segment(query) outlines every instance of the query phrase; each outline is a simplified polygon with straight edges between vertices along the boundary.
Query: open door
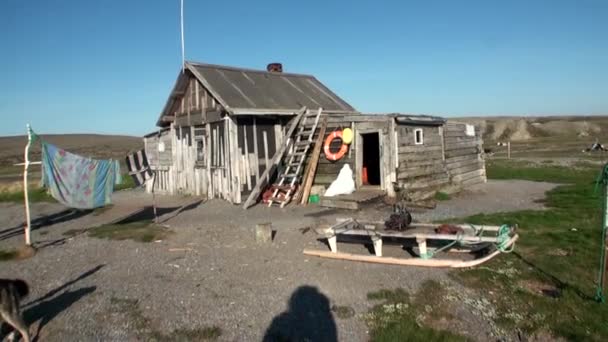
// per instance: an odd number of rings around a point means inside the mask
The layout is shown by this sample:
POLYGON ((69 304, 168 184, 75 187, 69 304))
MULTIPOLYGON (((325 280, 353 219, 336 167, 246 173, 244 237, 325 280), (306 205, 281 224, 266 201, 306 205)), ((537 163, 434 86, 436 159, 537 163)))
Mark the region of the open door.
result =
POLYGON ((362 155, 361 180, 361 185, 364 186, 368 185, 381 187, 382 183, 381 180, 381 162, 380 139, 380 134, 376 131, 371 133, 367 133, 361 134, 362 155))

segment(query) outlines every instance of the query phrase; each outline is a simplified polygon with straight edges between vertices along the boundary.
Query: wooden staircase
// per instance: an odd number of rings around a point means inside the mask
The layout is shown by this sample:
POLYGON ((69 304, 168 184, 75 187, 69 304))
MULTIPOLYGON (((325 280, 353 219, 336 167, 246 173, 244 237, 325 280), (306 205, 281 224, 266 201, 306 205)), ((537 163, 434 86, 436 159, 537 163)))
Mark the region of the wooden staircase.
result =
POLYGON ((313 142, 313 137, 317 128, 322 111, 322 107, 315 111, 311 111, 307 109, 300 121, 294 141, 284 159, 286 162, 284 169, 277 175, 277 183, 273 184, 274 191, 272 196, 267 203, 270 208, 273 204, 278 205, 282 208, 292 200, 297 185, 301 183, 302 172, 305 160, 309 150, 313 142))

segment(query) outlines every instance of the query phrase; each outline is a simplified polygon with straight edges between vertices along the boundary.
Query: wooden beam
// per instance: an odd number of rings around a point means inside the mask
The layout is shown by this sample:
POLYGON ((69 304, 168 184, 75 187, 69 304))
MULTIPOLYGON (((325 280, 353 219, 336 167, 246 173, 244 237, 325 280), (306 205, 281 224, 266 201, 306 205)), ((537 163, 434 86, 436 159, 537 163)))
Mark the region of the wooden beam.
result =
POLYGON ((323 119, 317 139, 314 146, 311 159, 308 164, 305 174, 305 180, 301 189, 302 189, 296 197, 295 201, 301 200, 300 201, 302 205, 306 205, 308 202, 308 198, 310 194, 311 188, 314 182, 314 179, 316 172, 323 142, 327 125, 327 115, 323 119))
POLYGON ((199 84, 198 80, 195 80, 195 90, 196 96, 195 94, 196 100, 196 109, 199 110, 200 110, 200 91, 199 84))
POLYGON ((255 159, 255 166, 254 164, 255 170, 256 183, 259 182, 260 175, 259 172, 259 162, 258 145, 258 141, 257 128, 256 119, 257 118, 253 117, 253 142, 254 146, 253 147, 255 159))
POLYGON ((250 161, 249 154, 247 130, 247 125, 242 125, 242 126, 244 130, 243 134, 244 136, 244 150, 245 158, 246 176, 246 180, 247 188, 250 192, 251 188, 251 174, 250 161))
MULTIPOLYGON (((489 260, 502 253, 498 249, 482 258, 467 261, 448 259, 430 259, 412 258, 408 259, 389 257, 385 257, 366 255, 361 255, 346 253, 311 250, 305 249, 303 253, 310 256, 316 256, 326 258, 374 263, 395 265, 408 266, 440 267, 463 268, 476 266, 489 260)), ((518 235, 516 235, 507 242, 510 247, 518 238, 518 235)))
MULTIPOLYGON (((268 145, 267 132, 265 131, 263 131, 263 136, 264 152, 265 166, 265 170, 269 168, 270 167, 269 163, 268 154, 268 145)), ((265 181, 268 182, 269 182, 269 176, 267 173, 265 181)))
POLYGON ((231 160, 232 178, 231 185, 232 183, 233 202, 236 204, 240 204, 242 200, 241 197, 240 185, 241 179, 240 180, 241 175, 239 171, 240 169, 240 155, 238 147, 238 136, 236 119, 231 118, 228 120, 229 126, 230 137, 231 153, 231 160))

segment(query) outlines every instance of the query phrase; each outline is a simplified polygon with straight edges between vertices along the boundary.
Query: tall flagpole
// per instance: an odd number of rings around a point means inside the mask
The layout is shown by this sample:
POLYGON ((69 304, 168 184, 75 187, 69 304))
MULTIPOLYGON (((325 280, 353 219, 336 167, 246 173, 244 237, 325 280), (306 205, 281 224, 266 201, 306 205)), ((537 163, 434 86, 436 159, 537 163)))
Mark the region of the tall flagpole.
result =
POLYGON ((180 0, 180 16, 181 36, 181 45, 182 65, 182 72, 186 71, 185 70, 185 66, 184 37, 184 18, 183 20, 184 15, 183 4, 183 0, 180 0))

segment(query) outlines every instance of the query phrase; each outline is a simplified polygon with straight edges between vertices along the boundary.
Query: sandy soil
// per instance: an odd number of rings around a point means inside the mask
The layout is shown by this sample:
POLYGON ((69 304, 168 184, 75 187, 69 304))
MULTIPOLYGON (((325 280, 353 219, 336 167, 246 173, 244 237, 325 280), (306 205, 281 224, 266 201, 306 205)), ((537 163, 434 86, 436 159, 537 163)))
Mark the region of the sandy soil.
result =
MULTIPOLYGON (((39 226, 32 234, 40 251, 31 259, 0 263, 0 277, 21 277, 31 283, 32 292, 24 307, 31 331, 44 341, 121 340, 146 340, 152 330, 167 333, 171 331, 216 326, 222 329, 221 341, 260 341, 271 324, 278 324, 280 329, 297 329, 317 334, 300 336, 321 340, 360 341, 369 340, 368 331, 361 317, 375 304, 366 299, 367 293, 374 290, 402 288, 414 291, 426 280, 433 279, 452 284, 445 270, 414 267, 402 267, 329 260, 303 256, 303 248, 327 248, 308 228, 323 221, 334 222, 337 217, 352 216, 374 220, 386 218, 391 209, 379 203, 371 204, 356 212, 326 209, 314 206, 279 209, 257 206, 247 211, 219 200, 193 205, 173 218, 168 210, 166 223, 174 233, 166 240, 147 244, 128 241, 111 241, 92 238, 83 233, 74 237, 63 236, 65 231, 96 225, 150 202, 150 196, 138 191, 123 191, 115 195, 116 207, 98 215, 66 212, 60 205, 39 203, 31 207, 39 226), (272 244, 262 245, 255 243, 253 230, 256 223, 271 222, 277 233, 272 244), (329 311, 333 305, 351 307, 357 315, 341 319, 329 311)), ((424 221, 472 214, 542 207, 533 201, 544 197, 551 184, 520 181, 492 182, 442 203, 434 210, 414 213, 415 219, 424 221)), ((21 244, 22 206, 13 204, 0 204, 0 250, 21 244)), ((495 340, 499 334, 490 320, 465 307, 459 307, 457 312, 463 319, 457 328, 476 340, 495 340)), ((160 197, 160 207, 175 208, 193 199, 177 197, 160 197)), ((348 246, 349 250, 366 251, 362 246, 348 246)))

